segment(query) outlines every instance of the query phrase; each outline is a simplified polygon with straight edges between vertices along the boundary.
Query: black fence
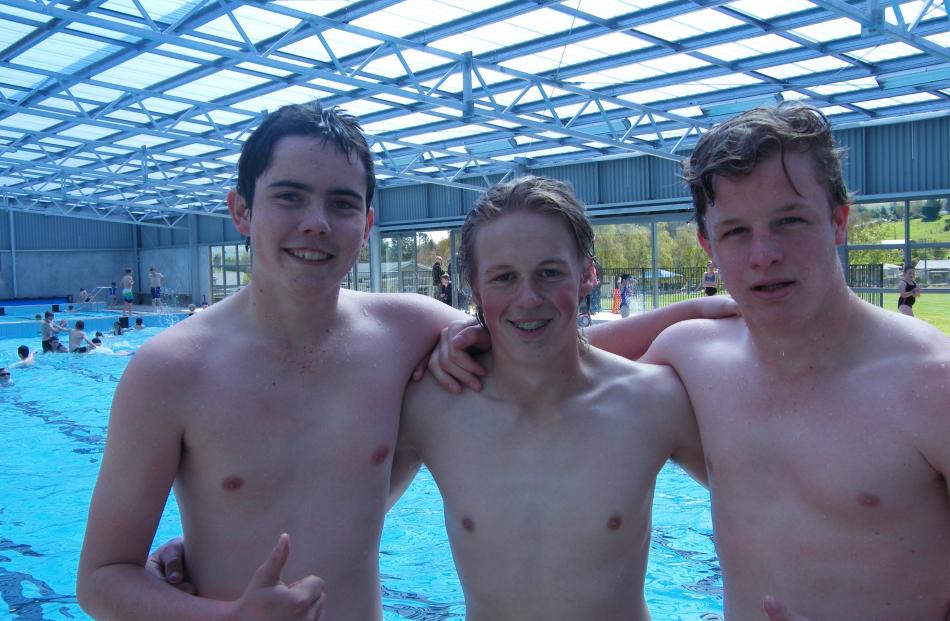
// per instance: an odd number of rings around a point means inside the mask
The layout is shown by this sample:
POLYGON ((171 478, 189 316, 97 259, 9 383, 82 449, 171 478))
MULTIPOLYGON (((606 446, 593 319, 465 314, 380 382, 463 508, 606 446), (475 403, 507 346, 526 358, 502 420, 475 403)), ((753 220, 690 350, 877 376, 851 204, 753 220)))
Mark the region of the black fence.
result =
MULTIPOLYGON (((694 267, 657 267, 655 279, 651 267, 603 268, 599 271, 600 282, 591 296, 591 312, 609 312, 613 309, 615 293, 620 277, 625 274, 631 277, 630 285, 634 292, 631 302, 631 312, 635 313, 660 308, 676 302, 705 295, 702 278, 706 266, 694 267)), ((882 264, 848 265, 847 275, 848 283, 862 299, 878 306, 883 306, 884 291, 859 291, 863 289, 880 289, 884 287, 884 268, 882 264)), ((383 274, 384 290, 414 292, 432 297, 435 293, 430 269, 404 270, 400 274, 392 273, 383 274)), ((368 274, 361 273, 359 282, 354 282, 350 273, 341 284, 344 288, 370 291, 368 274)), ((465 308, 468 302, 468 291, 464 288, 458 291, 460 307, 465 308)), ((727 293, 720 280, 718 284, 719 294, 727 293)))

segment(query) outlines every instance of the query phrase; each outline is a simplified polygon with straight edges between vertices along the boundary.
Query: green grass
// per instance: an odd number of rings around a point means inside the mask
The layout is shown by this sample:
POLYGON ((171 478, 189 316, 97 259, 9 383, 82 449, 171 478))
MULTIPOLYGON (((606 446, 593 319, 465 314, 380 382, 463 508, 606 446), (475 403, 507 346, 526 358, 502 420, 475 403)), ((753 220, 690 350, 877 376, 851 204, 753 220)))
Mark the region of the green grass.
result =
MULTIPOLYGON (((950 294, 942 295, 934 294, 928 295, 927 290, 923 288, 921 296, 915 304, 913 308, 916 317, 926 321, 940 330, 950 337, 950 294)), ((884 308, 890 311, 897 312, 897 293, 885 293, 884 298, 884 308)))
MULTIPOLYGON (((922 294, 913 308, 916 317, 931 324, 948 336, 950 336, 950 294, 928 294, 927 290, 923 289, 922 294)), ((672 303, 701 296, 694 294, 668 294, 660 296, 659 305, 663 307, 672 303)), ((884 293, 884 309, 893 312, 897 312, 897 293, 884 293)), ((602 310, 610 312, 610 301, 605 297, 602 304, 602 310)), ((652 307, 652 302, 648 297, 647 301, 647 311, 652 307)))

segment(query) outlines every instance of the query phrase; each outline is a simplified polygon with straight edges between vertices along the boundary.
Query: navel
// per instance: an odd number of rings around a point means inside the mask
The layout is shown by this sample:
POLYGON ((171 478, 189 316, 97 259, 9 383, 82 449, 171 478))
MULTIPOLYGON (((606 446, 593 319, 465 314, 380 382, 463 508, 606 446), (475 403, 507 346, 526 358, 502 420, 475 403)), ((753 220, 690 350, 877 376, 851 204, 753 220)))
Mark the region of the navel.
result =
POLYGON ((389 455, 389 448, 387 444, 382 444, 376 448, 373 452, 371 456, 371 463, 374 465, 382 465, 386 460, 389 455))
POLYGON ((236 475, 232 475, 223 479, 221 485, 222 489, 226 491, 235 491, 243 487, 244 482, 242 478, 236 475))
POLYGON ((465 517, 461 520, 461 524, 464 530, 472 534, 475 530, 475 524, 473 520, 469 517, 465 517))
POLYGON ((862 506, 868 508, 874 508, 880 505, 880 499, 877 495, 867 492, 860 492, 857 496, 858 503, 862 506))
POLYGON ((622 519, 621 515, 617 514, 610 517, 607 523, 607 528, 612 531, 615 531, 620 529, 622 525, 622 519))

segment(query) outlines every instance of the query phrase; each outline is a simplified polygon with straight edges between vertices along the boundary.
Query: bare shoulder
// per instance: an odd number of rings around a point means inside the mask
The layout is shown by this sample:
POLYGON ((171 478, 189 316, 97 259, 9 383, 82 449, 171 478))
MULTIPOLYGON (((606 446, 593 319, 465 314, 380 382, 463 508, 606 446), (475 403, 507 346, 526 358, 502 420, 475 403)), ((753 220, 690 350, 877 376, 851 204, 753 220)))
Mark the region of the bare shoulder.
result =
POLYGON ((667 402, 670 406, 678 404, 680 399, 686 399, 686 394, 681 381, 675 371, 668 365, 632 361, 605 351, 591 347, 584 358, 588 373, 605 387, 620 392, 621 398, 653 403, 667 402))
POLYGON ((368 293, 347 290, 341 292, 341 301, 357 306, 372 316, 411 325, 421 323, 428 326, 436 326, 440 328, 452 320, 467 318, 467 315, 433 298, 413 293, 368 293))
POLYGON ((233 309, 228 309, 224 301, 203 312, 183 320, 146 341, 134 355, 121 379, 116 398, 122 398, 124 392, 133 389, 137 400, 151 400, 166 403, 172 400, 189 398, 189 393, 201 385, 200 380, 210 368, 222 364, 228 358, 222 345, 224 339, 233 339, 232 334, 238 331, 227 328, 233 309))
POLYGON ((394 344, 398 344, 410 356, 420 356, 432 349, 442 328, 452 321, 469 317, 469 316, 443 303, 423 295, 410 293, 402 294, 372 293, 349 291, 341 291, 340 303, 350 317, 362 320, 367 329, 377 334, 379 338, 394 344))
POLYGON ((672 325, 659 334, 641 361, 657 364, 676 364, 681 358, 695 353, 698 348, 709 349, 711 345, 722 342, 732 342, 746 334, 746 325, 740 316, 718 319, 693 319, 682 321, 672 325))

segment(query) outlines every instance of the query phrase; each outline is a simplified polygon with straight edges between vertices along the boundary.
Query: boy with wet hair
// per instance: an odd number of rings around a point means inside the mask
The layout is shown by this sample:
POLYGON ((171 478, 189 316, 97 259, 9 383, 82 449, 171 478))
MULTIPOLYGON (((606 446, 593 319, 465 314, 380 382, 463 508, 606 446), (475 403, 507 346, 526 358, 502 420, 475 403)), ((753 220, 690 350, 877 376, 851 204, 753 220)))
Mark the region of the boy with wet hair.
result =
POLYGON ((699 438, 685 391, 671 368, 634 363, 586 345, 579 337, 575 316, 579 300, 590 293, 594 278, 593 230, 583 208, 566 183, 529 176, 490 188, 474 205, 461 229, 460 259, 476 305, 478 320, 492 336, 492 349, 480 361, 487 369, 484 391, 450 395, 430 377, 407 389, 393 480, 394 490, 401 491, 424 461, 442 491, 448 535, 464 593, 468 621, 507 619, 582 619, 641 621, 650 619, 643 593, 649 543, 653 490, 658 471, 670 457, 677 459, 702 481, 706 478, 699 438))
MULTIPOLYGON (((829 122, 819 111, 798 103, 744 113, 704 134, 683 169, 697 209, 698 241, 720 270, 720 277, 740 308, 742 318, 719 321, 695 320, 677 324, 659 335, 643 360, 671 365, 683 381, 694 407, 707 461, 716 543, 723 574, 725 617, 731 621, 758 621, 765 610, 772 620, 873 619, 891 621, 950 619, 950 430, 950 340, 928 324, 866 304, 849 290, 835 247, 845 241, 850 204, 829 122)), ((638 354, 624 343, 637 330, 624 320, 588 330, 591 342, 631 358, 638 354)), ((474 335, 455 339, 460 346, 471 343, 474 335)))

